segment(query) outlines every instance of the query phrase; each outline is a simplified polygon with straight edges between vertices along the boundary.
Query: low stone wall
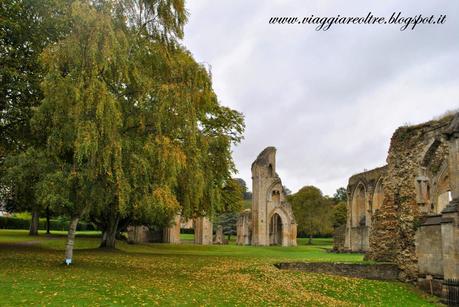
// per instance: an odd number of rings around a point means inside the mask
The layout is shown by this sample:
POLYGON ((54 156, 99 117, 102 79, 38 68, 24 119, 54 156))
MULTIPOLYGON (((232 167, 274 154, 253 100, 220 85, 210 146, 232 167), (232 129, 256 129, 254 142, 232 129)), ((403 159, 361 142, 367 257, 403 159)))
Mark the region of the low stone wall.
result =
POLYGON ((287 263, 279 263, 274 265, 279 269, 296 270, 309 272, 344 276, 351 277, 371 279, 382 280, 397 280, 399 272, 398 268, 395 264, 389 263, 368 264, 346 263, 315 262, 314 262, 291 262, 287 263))

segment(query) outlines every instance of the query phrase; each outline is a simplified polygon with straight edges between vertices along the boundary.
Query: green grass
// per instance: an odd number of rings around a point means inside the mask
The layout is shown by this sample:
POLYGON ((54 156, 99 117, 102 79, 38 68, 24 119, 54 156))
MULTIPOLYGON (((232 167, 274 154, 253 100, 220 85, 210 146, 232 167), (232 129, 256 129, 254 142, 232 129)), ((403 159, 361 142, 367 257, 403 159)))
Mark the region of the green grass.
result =
MULTIPOLYGON (((313 245, 287 248, 240 246, 234 244, 219 246, 200 246, 187 243, 177 245, 155 244, 130 245, 120 241, 116 251, 105 251, 97 249, 99 242, 98 233, 79 233, 76 241, 75 264, 69 267, 62 265, 65 233, 56 233, 49 237, 42 234, 37 237, 28 237, 26 231, 0 230, 0 305, 51 305, 55 306, 70 305, 212 305, 231 306, 236 305, 341 306, 430 306, 433 299, 417 292, 413 287, 397 282, 384 282, 301 272, 277 270, 272 264, 281 261, 342 261, 359 262, 364 260, 361 254, 332 254, 325 251, 330 245, 330 239, 315 239, 313 245)), ((182 235, 182 239, 192 240, 192 235, 182 235)))

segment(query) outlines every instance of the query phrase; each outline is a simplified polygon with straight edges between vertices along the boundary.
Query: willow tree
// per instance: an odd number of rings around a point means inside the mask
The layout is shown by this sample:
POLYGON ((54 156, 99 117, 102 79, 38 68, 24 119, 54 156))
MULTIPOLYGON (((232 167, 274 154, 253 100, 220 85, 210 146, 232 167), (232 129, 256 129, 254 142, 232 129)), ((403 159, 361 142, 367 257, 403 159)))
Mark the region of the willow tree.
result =
POLYGON ((124 32, 116 30, 110 15, 102 11, 98 11, 86 3, 76 2, 72 4, 71 22, 72 26, 71 33, 64 39, 48 47, 42 55, 42 61, 48 71, 42 84, 44 99, 33 119, 36 132, 46 138, 46 155, 55 162, 56 168, 41 181, 39 198, 41 202, 52 204, 71 216, 66 248, 66 262, 71 264, 76 227, 80 218, 94 207, 104 207, 115 201, 121 211, 129 195, 128 186, 122 167, 122 142, 119 131, 122 124, 122 111, 118 98, 108 84, 116 84, 122 85, 127 72, 125 63, 128 47, 124 32))
POLYGON ((186 17, 182 1, 157 1, 106 1, 77 2, 72 5, 71 32, 66 38, 47 48, 41 57, 48 71, 43 83, 44 99, 33 119, 36 134, 46 140, 45 155, 56 167, 39 181, 39 201, 71 216, 66 255, 67 262, 71 262, 76 225, 81 217, 89 214, 97 220, 104 232, 101 247, 115 247, 115 234, 122 219, 144 224, 167 225, 172 217, 180 211, 186 216, 209 215, 215 210, 225 210, 228 206, 224 195, 230 191, 230 176, 234 169, 231 153, 231 145, 240 141, 244 127, 242 115, 219 104, 212 87, 210 72, 202 65, 196 62, 188 51, 177 42, 183 36, 183 27, 186 17))
POLYGON ((127 210, 122 211, 115 206, 110 206, 96 213, 96 218, 104 230, 101 247, 115 247, 115 235, 121 220, 136 224, 154 225, 158 227, 166 226, 175 214, 179 212, 188 217, 195 215, 210 214, 214 208, 224 208, 222 195, 234 168, 231 156, 230 145, 240 141, 243 128, 243 119, 241 114, 228 108, 220 106, 212 87, 210 72, 202 65, 196 62, 190 53, 177 42, 183 35, 183 27, 186 17, 182 1, 134 1, 138 6, 131 12, 122 6, 116 11, 129 21, 122 26, 129 39, 129 78, 122 93, 120 102, 123 110, 123 125, 121 132, 123 143, 123 167, 129 181, 130 193, 127 210))

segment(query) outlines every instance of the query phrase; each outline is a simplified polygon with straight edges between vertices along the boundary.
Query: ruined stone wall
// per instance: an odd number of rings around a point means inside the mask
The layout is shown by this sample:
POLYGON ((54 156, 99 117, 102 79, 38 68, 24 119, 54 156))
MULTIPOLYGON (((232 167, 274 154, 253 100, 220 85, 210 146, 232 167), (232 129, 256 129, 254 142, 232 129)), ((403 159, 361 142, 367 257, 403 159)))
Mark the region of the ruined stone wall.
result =
POLYGON ((378 195, 383 193, 382 181, 387 172, 387 166, 383 166, 375 169, 354 175, 349 180, 347 191, 348 195, 347 212, 348 216, 346 226, 344 247, 349 250, 356 251, 368 251, 369 247, 369 234, 374 212, 379 209, 383 198, 378 195))
POLYGON ((398 128, 392 137, 387 162, 387 173, 383 181, 384 189, 384 200, 380 210, 374 212, 369 240, 370 246, 368 258, 372 260, 383 261, 393 261, 401 268, 400 279, 405 280, 414 280, 417 275, 417 262, 414 240, 415 232, 421 216, 431 214, 437 200, 432 197, 432 192, 435 188, 433 184, 437 179, 442 166, 447 159, 448 151, 448 143, 444 138, 443 134, 453 118, 449 116, 437 121, 432 121, 421 125, 398 128))
POLYGON ((437 278, 443 278, 443 254, 442 250, 441 215, 435 215, 427 218, 417 230, 415 238, 416 246, 416 254, 418 261, 418 275, 423 278, 427 275, 431 275, 437 278))

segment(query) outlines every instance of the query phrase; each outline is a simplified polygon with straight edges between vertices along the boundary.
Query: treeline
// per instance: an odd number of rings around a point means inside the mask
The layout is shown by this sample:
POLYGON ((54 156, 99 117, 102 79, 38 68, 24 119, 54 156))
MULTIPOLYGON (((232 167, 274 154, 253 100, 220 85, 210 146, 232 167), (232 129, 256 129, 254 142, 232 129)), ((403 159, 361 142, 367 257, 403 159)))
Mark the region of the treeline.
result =
POLYGON ((80 0, 15 0, 0 3, 0 52, 2 81, 0 85, 0 191, 1 203, 10 211, 28 211, 32 213, 31 234, 37 234, 40 215, 66 216, 69 220, 66 262, 71 264, 76 228, 80 220, 91 221, 103 232, 101 247, 114 247, 117 233, 127 225, 141 225, 168 226, 173 216, 178 213, 185 217, 217 214, 237 210, 241 207, 239 184, 230 177, 235 168, 231 155, 231 145, 240 142, 244 128, 243 115, 220 104, 212 87, 211 73, 206 67, 198 63, 182 44, 183 30, 187 17, 184 0, 80 0))

